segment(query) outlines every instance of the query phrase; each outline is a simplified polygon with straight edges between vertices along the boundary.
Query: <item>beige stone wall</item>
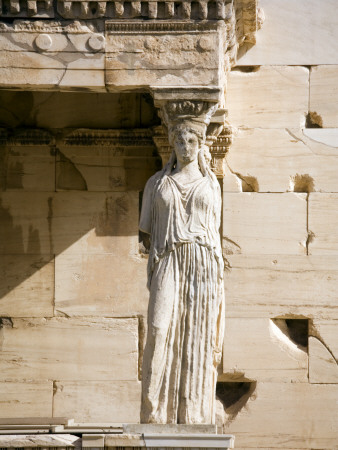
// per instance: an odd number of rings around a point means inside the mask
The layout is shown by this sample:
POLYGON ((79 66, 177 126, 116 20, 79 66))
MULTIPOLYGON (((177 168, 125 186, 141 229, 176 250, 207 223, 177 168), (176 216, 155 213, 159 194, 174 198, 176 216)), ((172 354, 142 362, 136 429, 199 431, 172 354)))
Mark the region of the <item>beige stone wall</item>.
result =
MULTIPOLYGON (((338 183, 338 30, 336 0, 260 0, 266 19, 255 47, 245 49, 229 78, 227 102, 230 123, 234 128, 234 141, 227 158, 227 174, 223 182, 223 249, 228 262, 225 280, 227 307, 223 364, 220 372, 218 422, 224 422, 223 432, 236 434, 236 449, 334 449, 337 445, 338 343, 338 233, 337 229, 338 183)), ((134 95, 1 91, 0 126, 7 130, 0 137, 0 418, 65 416, 79 422, 138 422, 140 405, 140 370, 148 296, 146 288, 146 259, 139 248, 138 225, 140 194, 147 178, 159 167, 154 145, 145 131, 157 123, 150 100, 139 93, 134 95), (27 136, 27 128, 49 130, 27 136), (73 132, 78 128, 102 130, 93 134, 87 131, 73 132), (121 135, 104 130, 126 130, 121 135)))
POLYGON ((233 384, 233 391, 237 389, 239 402, 232 403, 223 399, 226 413, 224 431, 236 434, 236 448, 336 449, 338 438, 337 420, 338 376, 338 316, 337 312, 338 266, 337 228, 338 184, 338 71, 336 2, 328 0, 317 2, 305 0, 260 0, 266 19, 255 46, 242 55, 229 77, 228 90, 229 121, 234 127, 235 138, 227 158, 227 176, 224 181, 223 244, 230 268, 226 273, 227 317, 221 381, 252 384, 233 384), (306 346, 293 332, 308 336, 306 346))
POLYGON ((37 417, 67 417, 79 422, 138 422, 140 405, 140 367, 148 294, 146 288, 146 259, 139 249, 138 223, 139 217, 139 197, 146 181, 161 165, 151 138, 150 127, 158 121, 145 95, 11 92, 0 92, 1 101, 0 114, 3 128, 1 137, 0 256, 0 418, 37 417), (97 130, 82 130, 91 127, 97 130))

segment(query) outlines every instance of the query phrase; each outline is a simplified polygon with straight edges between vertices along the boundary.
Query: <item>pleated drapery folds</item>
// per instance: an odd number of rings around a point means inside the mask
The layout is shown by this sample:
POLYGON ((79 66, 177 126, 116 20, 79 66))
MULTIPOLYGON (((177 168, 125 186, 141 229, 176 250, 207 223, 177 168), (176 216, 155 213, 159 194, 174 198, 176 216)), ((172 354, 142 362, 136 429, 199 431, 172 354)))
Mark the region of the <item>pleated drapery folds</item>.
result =
POLYGON ((148 267, 148 284, 150 291, 147 340, 143 359, 141 423, 213 423, 215 412, 215 390, 217 374, 217 365, 220 359, 223 336, 224 306, 223 283, 223 266, 219 239, 220 191, 207 176, 183 187, 170 176, 161 177, 157 174, 149 180, 145 191, 140 224, 140 228, 151 235, 152 245, 148 267))

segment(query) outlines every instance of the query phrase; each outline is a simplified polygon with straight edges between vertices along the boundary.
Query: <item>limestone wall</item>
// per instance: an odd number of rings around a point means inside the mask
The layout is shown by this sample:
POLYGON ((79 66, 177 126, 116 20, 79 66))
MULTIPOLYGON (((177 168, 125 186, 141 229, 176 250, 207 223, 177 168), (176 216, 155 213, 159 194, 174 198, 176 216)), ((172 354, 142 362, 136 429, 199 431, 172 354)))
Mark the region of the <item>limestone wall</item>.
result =
POLYGON ((1 133, 0 260, 1 285, 0 314, 0 418, 39 417, 68 417, 80 422, 138 422, 140 406, 140 365, 143 345, 144 323, 148 299, 146 287, 146 259, 139 249, 138 221, 139 217, 139 197, 147 179, 160 167, 161 161, 155 154, 150 127, 158 121, 146 95, 10 92, 0 92, 1 102, 1 133), (91 126, 97 130, 78 129, 91 126))
POLYGON ((337 223, 338 189, 338 63, 336 2, 328 0, 317 2, 305 0, 260 0, 266 16, 262 30, 258 33, 257 44, 239 59, 238 65, 231 73, 228 88, 229 121, 235 128, 234 142, 227 157, 228 175, 224 181, 223 242, 230 269, 226 272, 227 318, 223 359, 223 374, 219 379, 227 382, 217 390, 227 412, 224 430, 236 434, 236 448, 330 449, 337 447, 338 349, 337 291, 338 285, 337 223), (238 391, 233 401, 229 396, 231 386, 238 391), (229 384, 230 380, 239 384, 229 384))
MULTIPOLYGON (((229 122, 234 128, 234 141, 227 158, 227 173, 223 183, 223 246, 227 264, 225 281, 227 313, 223 361, 218 388, 218 423, 236 436, 236 449, 334 449, 338 441, 337 293, 338 287, 338 176, 338 19, 335 0, 260 0, 266 19, 255 47, 245 49, 228 81, 229 122)), ((151 135, 151 126, 158 124, 149 97, 139 94, 134 95, 1 91, 0 96, 0 294, 0 418, 31 417, 68 417, 82 423, 138 422, 139 418, 141 364, 148 294, 146 288, 146 257, 139 248, 138 227, 139 204, 146 179, 160 167, 151 135)))

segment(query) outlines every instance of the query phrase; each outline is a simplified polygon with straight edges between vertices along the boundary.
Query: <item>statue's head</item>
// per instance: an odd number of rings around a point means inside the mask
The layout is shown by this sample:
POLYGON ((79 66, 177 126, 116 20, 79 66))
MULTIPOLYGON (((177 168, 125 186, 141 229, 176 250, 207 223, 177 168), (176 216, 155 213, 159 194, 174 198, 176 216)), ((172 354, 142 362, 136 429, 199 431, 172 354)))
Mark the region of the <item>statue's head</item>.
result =
POLYGON ((199 152, 204 144, 206 137, 205 133, 206 131, 206 127, 204 123, 195 122, 190 120, 191 121, 183 121, 174 125, 169 128, 169 141, 175 152, 177 160, 187 163, 197 159, 199 152))

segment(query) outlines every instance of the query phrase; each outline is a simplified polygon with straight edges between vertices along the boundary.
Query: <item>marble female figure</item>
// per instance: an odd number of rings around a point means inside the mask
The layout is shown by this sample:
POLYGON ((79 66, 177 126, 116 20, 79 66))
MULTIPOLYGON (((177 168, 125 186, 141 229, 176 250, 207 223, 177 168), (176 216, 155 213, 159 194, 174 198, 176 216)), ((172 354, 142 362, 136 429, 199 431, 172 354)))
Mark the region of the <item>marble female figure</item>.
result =
POLYGON ((205 144, 206 125, 201 121, 189 119, 169 127, 169 139, 174 150, 168 163, 163 169, 148 180, 144 193, 140 224, 141 231, 150 235, 150 251, 148 265, 148 287, 150 292, 147 341, 143 358, 141 423, 213 423, 215 414, 215 390, 218 364, 221 358, 224 313, 223 278, 223 264, 219 232, 221 208, 221 196, 219 183, 209 167, 210 153, 205 144))

